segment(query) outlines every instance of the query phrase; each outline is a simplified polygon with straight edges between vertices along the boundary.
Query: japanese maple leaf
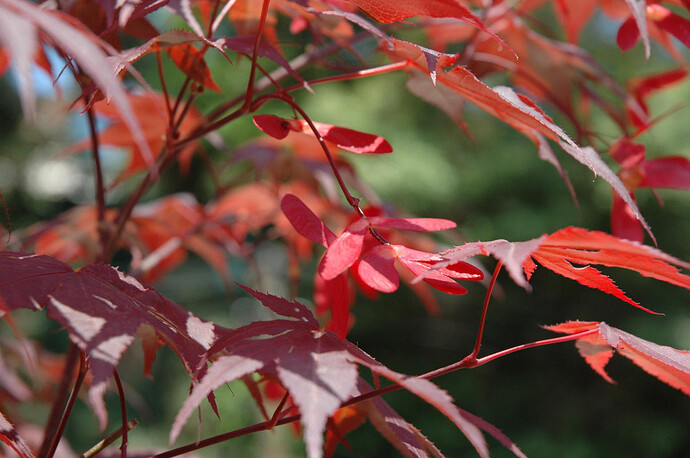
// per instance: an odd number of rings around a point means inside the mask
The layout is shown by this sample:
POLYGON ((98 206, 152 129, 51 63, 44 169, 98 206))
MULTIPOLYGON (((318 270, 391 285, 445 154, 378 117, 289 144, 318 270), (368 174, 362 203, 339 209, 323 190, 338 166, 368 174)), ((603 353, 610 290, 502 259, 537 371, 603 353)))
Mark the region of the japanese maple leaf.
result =
MULTIPOLYGON (((69 265, 48 256, 16 252, 0 252, 0 303, 5 310, 24 308, 35 310, 47 309, 48 315, 67 329, 70 339, 88 356, 92 380, 88 396, 102 428, 107 424, 107 414, 103 400, 107 382, 125 350, 129 347, 140 328, 153 329, 158 337, 175 351, 190 374, 195 371, 204 352, 211 346, 222 329, 197 317, 130 276, 108 265, 89 265, 75 272, 69 265)), ((153 359, 157 344, 144 348, 147 362, 153 359)))
MULTIPOLYGON (((643 188, 664 188, 684 190, 690 189, 690 160, 680 156, 666 156, 649 160, 645 158, 645 147, 624 137, 611 146, 611 155, 622 167, 618 173, 622 181, 633 195, 636 190, 643 188)), ((618 195, 614 194, 611 216, 611 223, 612 233, 619 237, 638 242, 642 242, 644 238, 643 229, 628 206, 618 195)))
POLYGON ((690 396, 690 351, 677 350, 671 347, 659 345, 610 326, 603 322, 590 322, 570 321, 557 325, 544 327, 548 330, 566 334, 575 334, 588 331, 596 331, 577 339, 575 344, 580 354, 591 367, 608 382, 614 383, 613 379, 606 373, 605 368, 615 351, 629 359, 646 372, 672 387, 677 389, 690 396))
MULTIPOLYGON (((348 225, 340 236, 336 237, 314 213, 296 197, 291 195, 286 195, 281 204, 282 210, 298 232, 311 240, 324 245, 327 249, 319 266, 318 273, 325 281, 332 281, 356 264, 355 273, 361 283, 374 290, 389 293, 397 290, 399 283, 398 273, 395 266, 395 259, 416 275, 431 269, 434 264, 442 259, 437 255, 409 248, 403 245, 375 242, 367 245, 366 237, 371 227, 418 231, 433 231, 456 227, 452 221, 432 218, 411 218, 397 219, 380 216, 374 216, 361 218, 348 225)), ((452 279, 479 280, 483 278, 482 271, 469 264, 460 262, 452 266, 431 272, 424 280, 435 289, 451 294, 463 294, 468 291, 452 279)))
POLYGON ((35 117, 35 96, 31 76, 31 62, 36 54, 41 52, 38 48, 41 40, 52 46, 58 47, 75 61, 81 70, 92 78, 95 83, 112 102, 114 111, 118 112, 129 136, 141 151, 144 162, 149 167, 153 166, 152 154, 144 138, 144 128, 140 125, 121 82, 110 69, 103 48, 103 41, 85 27, 75 25, 60 12, 47 9, 33 3, 19 0, 0 0, 0 43, 8 49, 19 73, 19 91, 24 111, 31 120, 35 117))
POLYGON ((10 422, 6 418, 0 411, 0 440, 9 446, 21 458, 32 458, 35 456, 29 445, 19 435, 10 422))
POLYGON ((529 98, 508 87, 502 86, 491 88, 478 79, 471 71, 464 67, 455 66, 448 71, 437 71, 437 67, 443 67, 455 62, 454 56, 439 53, 408 42, 393 39, 394 49, 388 49, 384 46, 382 50, 394 61, 408 61, 408 71, 429 73, 440 84, 499 119, 505 122, 531 139, 538 145, 546 139, 558 142, 563 150, 592 171, 597 176, 601 176, 621 197, 629 205, 648 233, 653 237, 650 229, 629 193, 616 174, 610 169, 593 148, 578 146, 565 132, 529 98))
POLYGON ((669 87, 683 80, 688 74, 688 70, 681 68, 632 79, 627 86, 629 91, 633 96, 636 104, 628 104, 627 109, 627 113, 632 123, 638 128, 637 135, 651 126, 649 109, 647 103, 647 99, 653 94, 658 91, 669 87))
MULTIPOLYGON (((649 39, 648 32, 656 31, 657 38, 673 55, 673 46, 664 34, 670 34, 686 46, 690 48, 690 20, 676 14, 656 3, 644 6, 644 2, 635 1, 634 4, 641 4, 642 8, 633 8, 633 14, 620 26, 617 36, 617 44, 624 51, 631 49, 642 37, 645 47, 645 54, 649 59, 649 39), (647 26, 653 24, 653 29, 647 26)), ((631 4, 634 0, 626 0, 631 4)))
MULTIPOLYGON (((441 253, 445 260, 437 264, 436 268, 443 268, 479 254, 490 255, 502 261, 514 282, 528 289, 528 281, 537 267, 535 261, 544 267, 556 273, 588 287, 601 290, 645 311, 653 313, 628 297, 612 280, 593 267, 592 264, 633 270, 646 277, 654 278, 690 290, 690 276, 681 273, 678 268, 690 269, 690 264, 656 249, 600 232, 573 227, 568 227, 552 234, 524 242, 509 242, 505 240, 467 243, 441 253)), ((422 273, 419 277, 423 278, 429 273, 422 273)))
POLYGON ((355 4, 367 14, 379 22, 384 23, 398 22, 414 16, 425 16, 435 18, 456 18, 462 20, 499 39, 477 16, 473 14, 463 1, 459 0, 409 0, 402 2, 391 0, 346 0, 349 2, 355 4))
POLYGON ((379 376, 386 378, 425 400, 446 416, 464 432, 476 429, 463 410, 455 406, 451 397, 428 380, 403 375, 384 366, 352 344, 338 338, 333 332, 320 330, 318 323, 309 310, 302 304, 242 287, 265 306, 284 318, 268 321, 258 321, 229 332, 220 338, 209 348, 207 355, 213 362, 180 410, 171 429, 170 435, 171 443, 178 436, 182 428, 199 403, 214 390, 224 384, 256 372, 277 378, 288 391, 300 411, 308 458, 320 458, 323 454, 324 434, 327 422, 346 401, 361 393, 359 387, 363 387, 358 376, 358 366, 364 366, 379 376))
MULTIPOLYGON (((360 154, 377 154, 392 153, 392 146, 382 137, 353 130, 322 123, 313 123, 319 135, 328 142, 344 150, 360 154)), ((283 139, 292 131, 314 136, 314 132, 306 121, 295 119, 286 119, 271 115, 258 115, 253 117, 254 124, 265 133, 277 139, 283 139)))
MULTIPOLYGON (((129 121, 122 118, 121 113, 112 105, 100 102, 95 105, 96 112, 111 122, 99 135, 99 144, 115 147, 120 147, 129 150, 131 154, 127 164, 115 182, 119 183, 137 173, 147 169, 147 159, 139 144, 126 127, 129 121)), ((159 94, 146 93, 129 95, 128 99, 135 113, 139 123, 144 130, 147 147, 156 156, 162 151, 165 144, 168 132, 168 119, 163 96, 159 94)), ((195 108, 191 107, 180 124, 178 131, 183 137, 197 127, 202 117, 195 108)), ((196 141, 185 146, 179 153, 178 162, 183 173, 188 172, 192 156, 199 145, 196 141)), ((91 139, 86 139, 70 147, 66 152, 71 153, 91 147, 91 139)))
POLYGON ((132 264, 132 269, 144 273, 144 281, 152 282, 180 264, 186 259, 187 251, 193 252, 204 260, 217 271, 222 278, 227 278, 229 274, 227 263, 226 251, 217 240, 208 233, 207 226, 209 220, 204 209, 191 194, 178 194, 165 197, 136 207, 126 231, 128 245, 135 255, 132 264), (137 258, 143 255, 143 259, 137 258))

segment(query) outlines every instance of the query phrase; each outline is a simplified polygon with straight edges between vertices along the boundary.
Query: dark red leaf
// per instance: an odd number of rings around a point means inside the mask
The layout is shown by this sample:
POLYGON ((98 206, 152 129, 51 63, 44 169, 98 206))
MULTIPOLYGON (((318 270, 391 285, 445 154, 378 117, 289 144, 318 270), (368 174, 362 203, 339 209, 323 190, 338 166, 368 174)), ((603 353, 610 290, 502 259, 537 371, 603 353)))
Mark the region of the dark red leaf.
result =
POLYGON ((138 328, 145 325, 153 328, 160 338, 176 352, 190 373, 195 371, 203 353, 211 346, 222 329, 210 322, 204 321, 165 298, 154 290, 146 287, 132 277, 106 265, 89 265, 76 271, 66 264, 48 256, 9 252, 0 252, 0 293, 5 307, 11 310, 22 308, 33 310, 47 309, 48 315, 67 329, 71 340, 90 356, 90 367, 93 377, 89 391, 89 398, 103 429, 107 421, 107 414, 103 400, 107 382, 125 350, 129 347, 138 328))
POLYGON ((635 18, 631 15, 621 26, 618 31, 616 40, 618 45, 623 51, 627 51, 633 47, 640 39, 640 33, 635 18))

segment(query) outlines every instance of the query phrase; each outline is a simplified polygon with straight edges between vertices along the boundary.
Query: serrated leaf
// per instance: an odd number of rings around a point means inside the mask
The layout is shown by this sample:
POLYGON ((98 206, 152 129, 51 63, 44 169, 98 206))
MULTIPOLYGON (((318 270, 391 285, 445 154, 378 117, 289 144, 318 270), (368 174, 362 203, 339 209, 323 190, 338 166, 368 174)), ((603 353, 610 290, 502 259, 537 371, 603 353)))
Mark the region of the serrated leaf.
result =
MULTIPOLYGON (((322 457, 323 434, 328 420, 346 400, 361 393, 358 387, 357 365, 365 366, 373 372, 394 382, 425 400, 444 414, 464 432, 476 431, 476 427, 463 411, 457 408, 448 394, 427 380, 404 375, 391 370, 379 363, 354 345, 337 337, 333 332, 319 330, 311 321, 275 320, 264 322, 256 322, 227 333, 207 352, 207 358, 214 361, 179 411, 170 433, 171 443, 179 434, 183 426, 200 402, 214 390, 224 384, 254 372, 276 377, 289 392, 300 411, 308 457, 315 458, 322 457)), ((274 309, 289 309, 294 307, 301 310, 308 310, 303 305, 260 293, 245 287, 254 296, 262 299, 262 303, 274 309)))
MULTIPOLYGON (((121 116, 131 136, 141 150, 146 165, 150 169, 154 166, 153 155, 144 138, 144 132, 133 112, 122 84, 116 76, 110 69, 105 53, 100 49, 101 40, 84 28, 78 29, 70 24, 59 15, 32 3, 19 0, 0 0, 0 15, 7 20, 17 22, 28 22, 44 33, 60 48, 79 64, 80 69, 91 77, 98 86, 112 102, 114 106, 121 116)), ((15 45, 15 51, 20 50, 19 54, 12 57, 23 62, 32 57, 35 50, 24 46, 20 48, 15 45), (24 54, 30 51, 31 55, 27 58, 24 54)), ((26 42, 30 44, 35 37, 25 37, 26 42)), ((21 34, 28 32, 33 36, 34 30, 28 29, 21 34)), ((30 101, 34 95, 26 95, 30 101)), ((20 71, 24 72, 24 64, 19 64, 23 67, 20 71)))
POLYGON ((0 440, 9 446, 17 453, 20 458, 32 458, 35 456, 29 445, 21 438, 10 422, 6 418, 0 411, 0 440))
POLYGON ((677 350, 671 347, 659 345, 610 326, 603 322, 568 322, 558 325, 544 327, 551 331, 570 334, 597 329, 599 333, 590 335, 577 339, 576 344, 580 352, 590 366, 609 382, 613 382, 604 369, 614 351, 626 357, 652 376, 690 396, 690 351, 677 350))
POLYGON ((89 392, 89 397, 102 429, 107 423, 107 414, 103 400, 106 383, 140 326, 151 326, 161 339, 176 352, 190 374, 194 372, 204 352, 211 346, 223 329, 199 318, 142 284, 132 277, 106 265, 89 265, 75 272, 69 265, 48 256, 14 252, 0 252, 0 295, 6 308, 10 310, 25 308, 32 310, 47 309, 48 315, 66 328, 72 341, 90 357, 90 369, 93 377, 89 392))

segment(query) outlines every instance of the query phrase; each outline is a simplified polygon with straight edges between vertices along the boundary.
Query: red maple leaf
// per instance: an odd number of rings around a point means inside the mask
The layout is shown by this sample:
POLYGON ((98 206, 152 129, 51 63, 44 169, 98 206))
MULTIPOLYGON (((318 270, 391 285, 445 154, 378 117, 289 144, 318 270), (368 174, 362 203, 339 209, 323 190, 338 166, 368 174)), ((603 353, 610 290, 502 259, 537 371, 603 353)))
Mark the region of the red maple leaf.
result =
MULTIPOLYGON (((125 350, 129 347, 139 327, 152 328, 158 337, 175 351, 190 374, 195 371, 203 354, 224 330, 213 323, 202 320, 131 277, 108 265, 89 265, 75 272, 69 265, 48 256, 14 252, 0 252, 0 304, 6 310, 25 308, 32 310, 47 309, 48 315, 66 328, 72 341, 88 355, 92 379, 88 397, 103 429, 107 421, 107 414, 103 400, 107 382, 125 350)), ((144 348, 147 361, 152 361, 157 346, 144 348)))
POLYGON ((32 458, 35 456, 29 445, 21 438, 10 422, 6 418, 0 411, 0 440, 9 446, 17 453, 20 458, 32 458))
MULTIPOLYGON (((392 146, 382 137, 328 124, 313 122, 314 126, 321 137, 328 142, 344 150, 360 154, 383 154, 392 152, 392 146)), ((315 136, 314 132, 306 121, 295 119, 286 119, 271 115, 258 115, 253 117, 254 124, 265 133, 277 139, 283 139, 291 132, 297 132, 315 136)))
MULTIPOLYGON (((645 159, 645 147, 624 137, 611 146, 611 155, 622 167, 618 173, 622 181, 633 195, 636 190, 643 188, 663 188, 683 190, 690 190, 690 160, 681 156, 666 156, 654 159, 645 159)), ((628 206, 618 195, 614 194, 611 215, 611 227, 613 235, 633 241, 642 242, 645 237, 639 221, 635 218, 628 206)))
MULTIPOLYGON (((445 260, 437 264, 435 268, 443 268, 479 254, 491 255, 503 262, 514 281, 525 288, 529 286, 527 282, 537 267, 534 261, 558 274, 576 281, 583 285, 603 291, 647 312, 653 313, 628 297, 613 281, 591 265, 602 265, 606 267, 617 267, 635 271, 642 275, 685 288, 690 290, 690 276, 681 273, 678 268, 690 269, 690 264, 656 249, 597 231, 589 231, 581 228, 569 227, 527 242, 509 242, 505 240, 498 240, 487 242, 472 242, 451 249, 440 254, 445 260)), ((428 273, 422 273, 419 278, 424 279, 428 273)))
POLYGON ((690 351, 677 350, 671 347, 659 345, 610 326, 603 322, 590 322, 570 321, 557 325, 544 327, 548 330, 566 334, 574 334, 590 330, 597 330, 598 332, 576 339, 576 346, 580 354, 591 367, 608 382, 615 383, 605 370, 606 365, 613 355, 614 351, 626 357, 652 376, 690 396, 690 351))
MULTIPOLYGON (((470 419, 469 414, 455 406, 451 397, 428 380, 404 375, 387 368, 349 342, 339 339, 333 332, 320 330, 317 321, 304 305, 271 295, 258 292, 243 286, 245 290, 274 312, 284 317, 295 318, 255 322, 227 333, 208 350, 207 355, 213 362, 180 410, 171 429, 170 435, 171 443, 178 436, 185 423, 201 401, 221 385, 255 372, 277 378, 288 391, 299 409, 308 456, 312 458, 321 457, 327 421, 334 415, 344 402, 361 393, 360 388, 367 389, 358 376, 358 366, 364 366, 379 376, 386 378, 425 400, 450 419, 466 435, 482 434, 476 428, 480 420, 470 419)), ((477 437, 472 437, 473 445, 477 437)))
MULTIPOLYGON (((145 152, 127 127, 129 122, 115 106, 100 102, 95 105, 96 112, 111 122, 104 130, 99 133, 99 142, 103 145, 125 148, 131 153, 128 163, 114 183, 118 183, 148 168, 148 160, 145 152)), ((146 93, 129 95, 128 99, 144 132, 147 148, 156 157, 163 150, 169 129, 168 118, 166 114, 163 96, 159 94, 146 93)), ((196 128, 202 117, 195 108, 191 107, 181 122, 178 131, 182 137, 196 128)), ((187 145, 179 152, 178 161, 182 172, 186 173, 189 169, 192 156, 198 146, 198 142, 194 141, 187 145)), ((69 154, 91 147, 91 139, 85 139, 69 148, 65 153, 69 154)))
POLYGON ((410 72, 424 72, 459 96, 469 101, 527 136, 544 150, 540 145, 548 139, 558 142, 562 149, 578 161, 589 168, 596 176, 602 176, 629 206, 651 236, 651 230, 624 185, 617 176, 591 147, 580 147, 547 115, 529 98, 508 87, 502 86, 491 88, 481 81, 467 68, 456 66, 445 72, 436 71, 437 66, 443 67, 454 63, 454 56, 433 52, 415 44, 393 39, 394 49, 387 49, 384 45, 382 49, 393 61, 408 61, 410 72))

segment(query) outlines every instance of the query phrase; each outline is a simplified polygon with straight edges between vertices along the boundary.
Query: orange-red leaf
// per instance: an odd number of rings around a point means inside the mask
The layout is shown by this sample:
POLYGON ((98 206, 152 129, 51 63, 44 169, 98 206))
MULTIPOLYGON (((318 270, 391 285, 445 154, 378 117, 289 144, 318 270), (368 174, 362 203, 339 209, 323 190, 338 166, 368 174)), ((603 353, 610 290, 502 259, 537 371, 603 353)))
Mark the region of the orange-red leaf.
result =
POLYGON ((604 369, 613 354, 614 350, 633 361, 637 365, 652 376, 690 396, 690 352, 676 349, 650 342, 601 322, 568 322, 553 326, 546 326, 547 330, 568 334, 573 334, 598 328, 598 334, 591 334, 577 340, 576 345, 580 353, 594 370, 609 382, 613 382, 604 369))
POLYGON ((167 52, 171 59, 179 69, 192 79, 206 87, 215 91, 220 92, 221 90, 213 80, 211 76, 210 71, 203 59, 203 54, 191 44, 187 43, 181 43, 168 48, 167 52))

